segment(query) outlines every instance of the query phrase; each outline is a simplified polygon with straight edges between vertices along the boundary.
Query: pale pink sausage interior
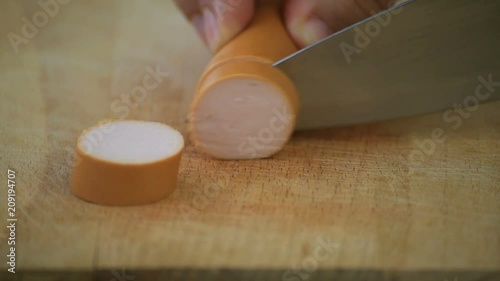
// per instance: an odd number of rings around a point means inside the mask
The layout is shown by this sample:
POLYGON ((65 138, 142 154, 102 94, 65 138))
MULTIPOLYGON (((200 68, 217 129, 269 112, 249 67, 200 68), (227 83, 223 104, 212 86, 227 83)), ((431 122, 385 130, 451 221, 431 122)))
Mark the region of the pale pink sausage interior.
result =
POLYGON ((168 126, 159 123, 149 122, 123 120, 110 123, 106 123, 91 129, 82 136, 78 144, 81 150, 94 157, 107 161, 128 164, 137 164, 154 162, 162 160, 172 156, 178 153, 183 148, 184 142, 182 135, 174 129, 168 126))
POLYGON ((292 106, 285 94, 272 84, 264 80, 248 77, 236 77, 220 81, 206 91, 199 101, 192 114, 192 132, 197 145, 212 156, 223 159, 252 159, 269 157, 281 149, 289 139, 294 129, 294 119, 292 106))

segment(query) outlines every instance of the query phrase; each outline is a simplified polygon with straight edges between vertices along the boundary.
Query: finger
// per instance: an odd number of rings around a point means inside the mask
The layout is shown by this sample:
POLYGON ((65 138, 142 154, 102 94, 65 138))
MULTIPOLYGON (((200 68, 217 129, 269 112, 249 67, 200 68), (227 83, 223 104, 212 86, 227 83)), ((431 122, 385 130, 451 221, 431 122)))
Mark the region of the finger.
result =
POLYGON ((246 27, 252 19, 255 7, 255 0, 175 0, 180 9, 185 13, 195 27, 198 33, 208 47, 215 52, 232 39, 246 27))
POLYGON ((299 0, 288 0, 285 10, 285 19, 287 27, 292 37, 301 48, 312 44, 340 30, 364 19, 389 7, 393 0, 299 0))
POLYGON ((199 6, 200 8, 199 1, 197 0, 174 0, 174 2, 177 6, 184 14, 189 20, 195 13, 199 12, 199 6))

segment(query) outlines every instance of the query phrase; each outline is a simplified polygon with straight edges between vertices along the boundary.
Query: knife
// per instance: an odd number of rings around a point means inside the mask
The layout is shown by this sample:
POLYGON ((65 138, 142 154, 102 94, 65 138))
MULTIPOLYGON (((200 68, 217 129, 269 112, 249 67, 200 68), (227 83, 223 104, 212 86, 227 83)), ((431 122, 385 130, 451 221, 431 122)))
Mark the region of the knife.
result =
POLYGON ((269 0, 262 2, 249 26, 216 53, 200 78, 190 110, 189 128, 192 141, 201 151, 220 159, 249 159, 268 158, 282 149, 295 130, 315 129, 381 121, 443 111, 443 123, 455 119, 453 115, 476 110, 480 103, 500 100, 500 0, 420 0, 406 1, 336 33, 312 46, 299 51, 287 33, 280 14, 281 0, 269 0))
POLYGON ((298 130, 313 129, 367 123, 432 113, 465 106, 476 107, 478 103, 492 102, 500 99, 500 0, 409 0, 340 31, 317 43, 277 62, 273 65, 285 72, 295 83, 302 106, 297 125, 298 130))

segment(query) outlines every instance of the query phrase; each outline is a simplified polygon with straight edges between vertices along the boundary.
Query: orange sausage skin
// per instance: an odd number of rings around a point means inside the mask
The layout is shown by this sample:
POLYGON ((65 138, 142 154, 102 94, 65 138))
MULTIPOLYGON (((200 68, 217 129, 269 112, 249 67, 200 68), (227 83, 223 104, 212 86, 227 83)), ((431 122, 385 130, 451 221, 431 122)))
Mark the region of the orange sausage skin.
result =
POLYGON ((76 158, 74 163, 71 180, 71 191, 77 197, 83 200, 100 205, 111 206, 135 206, 148 204, 157 202, 167 197, 174 192, 176 188, 182 155, 184 151, 184 146, 176 153, 169 156, 152 162, 136 163, 132 163, 112 161, 94 156, 89 153, 80 145, 83 141, 88 132, 97 127, 113 121, 107 120, 101 122, 97 125, 83 131, 78 139, 76 147, 76 158))
POLYGON ((92 157, 77 148, 77 154, 80 159, 79 163, 75 166, 72 179, 72 192, 81 199, 101 205, 116 206, 130 206, 143 205, 157 202, 165 198, 173 192, 176 188, 179 169, 179 164, 181 160, 182 151, 171 157, 153 163, 141 164, 126 164, 114 163, 92 157))
MULTIPOLYGON (((299 113, 300 107, 299 101, 294 83, 280 70, 271 65, 277 61, 296 52, 297 48, 288 34, 281 17, 281 1, 266 1, 257 8, 255 17, 251 24, 240 34, 229 43, 220 49, 211 60, 199 81, 190 112, 190 122, 189 126, 191 138, 197 147, 218 159, 217 152, 204 150, 204 144, 199 140, 195 115, 199 110, 200 100, 206 98, 206 93, 213 87, 222 82, 235 78, 248 77, 260 79, 273 86, 283 95, 290 113, 295 116, 299 113)), ((295 126, 297 118, 293 118, 291 126, 295 126)), ((272 155, 264 155, 256 158, 264 158, 272 155)))

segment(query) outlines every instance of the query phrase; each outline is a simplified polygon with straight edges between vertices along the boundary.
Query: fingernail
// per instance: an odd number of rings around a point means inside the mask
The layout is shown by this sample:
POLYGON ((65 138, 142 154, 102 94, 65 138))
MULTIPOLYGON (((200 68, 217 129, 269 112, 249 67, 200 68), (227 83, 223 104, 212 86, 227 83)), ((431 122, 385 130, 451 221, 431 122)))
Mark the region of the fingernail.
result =
POLYGON ((296 35, 303 45, 303 46, 307 46, 313 44, 322 39, 332 34, 334 32, 330 28, 324 21, 317 17, 313 17, 302 23, 298 22, 295 26, 295 30, 296 35))
POLYGON ((204 7, 201 14, 194 15, 191 19, 192 22, 200 36, 202 37, 205 43, 212 51, 217 49, 221 41, 219 31, 218 23, 214 14, 208 7, 204 7))

